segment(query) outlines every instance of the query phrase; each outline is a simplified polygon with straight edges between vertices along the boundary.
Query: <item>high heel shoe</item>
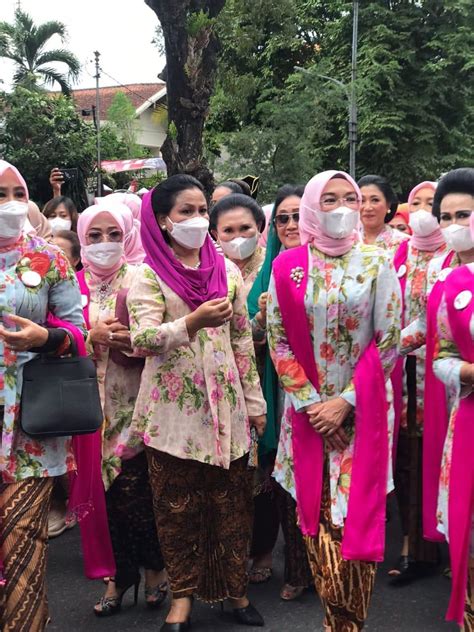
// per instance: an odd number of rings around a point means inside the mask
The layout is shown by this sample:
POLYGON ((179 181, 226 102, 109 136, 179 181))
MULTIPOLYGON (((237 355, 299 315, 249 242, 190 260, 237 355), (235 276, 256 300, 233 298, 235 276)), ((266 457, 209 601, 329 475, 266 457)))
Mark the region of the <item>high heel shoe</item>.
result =
POLYGON ((147 607, 152 609, 156 609, 160 607, 165 600, 167 596, 168 592, 168 585, 167 580, 155 586, 150 586, 145 584, 145 598, 147 607))
POLYGON ((233 608, 233 615, 237 622, 243 625, 251 626, 260 627, 264 626, 264 620, 263 618, 253 605, 249 602, 247 606, 243 608, 233 608))
MULTIPOLYGON (((137 605, 138 599, 138 594, 141 577, 139 576, 137 580, 133 583, 121 590, 119 594, 115 597, 102 597, 97 603, 94 608, 95 615, 99 617, 107 617, 118 613, 121 609, 122 601, 125 594, 133 585, 134 589, 134 605, 137 605), (99 606, 100 609, 96 608, 99 606)), ((112 577, 110 581, 114 581, 112 577)))
MULTIPOLYGON (((188 617, 184 622, 170 623, 166 622, 160 627, 160 632, 185 632, 191 629, 191 612, 188 617)), ((190 597, 191 609, 194 600, 192 596, 190 597)))
POLYGON ((184 632, 191 629, 191 620, 189 617, 185 622, 173 623, 169 623, 165 622, 160 628, 160 632, 184 632))

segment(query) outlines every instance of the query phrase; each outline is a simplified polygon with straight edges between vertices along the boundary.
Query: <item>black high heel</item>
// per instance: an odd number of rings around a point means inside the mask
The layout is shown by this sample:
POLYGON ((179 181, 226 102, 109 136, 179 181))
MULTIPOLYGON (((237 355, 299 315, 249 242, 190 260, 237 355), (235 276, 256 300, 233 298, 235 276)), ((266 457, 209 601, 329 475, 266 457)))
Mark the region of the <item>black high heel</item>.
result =
MULTIPOLYGON (((185 632, 191 629, 191 612, 185 622, 171 623, 166 622, 160 627, 160 632, 185 632)), ((189 597, 192 609, 194 599, 193 596, 189 597)))
MULTIPOLYGON (((137 606, 139 588, 141 577, 139 576, 137 580, 133 583, 121 590, 117 597, 102 597, 94 608, 95 615, 99 617, 108 617, 118 613, 121 609, 122 601, 125 594, 133 585, 134 589, 134 605, 137 606), (101 609, 96 609, 98 605, 101 609)), ((112 577, 110 581, 114 581, 112 577)))
POLYGON ((160 584, 156 586, 152 587, 145 584, 145 596, 147 608, 156 609, 160 607, 166 599, 168 592, 168 583, 169 582, 165 581, 160 584))
POLYGON ((237 622, 243 625, 251 626, 260 627, 264 626, 264 620, 263 618, 253 605, 249 602, 247 606, 243 608, 233 608, 233 615, 237 622))

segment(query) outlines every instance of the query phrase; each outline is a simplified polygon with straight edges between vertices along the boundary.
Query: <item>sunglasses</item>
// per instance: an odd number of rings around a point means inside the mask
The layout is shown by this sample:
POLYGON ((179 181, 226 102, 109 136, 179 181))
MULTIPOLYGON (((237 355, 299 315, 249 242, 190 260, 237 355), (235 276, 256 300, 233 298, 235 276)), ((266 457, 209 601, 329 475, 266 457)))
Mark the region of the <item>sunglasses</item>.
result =
POLYGON ((297 224, 299 221, 300 215, 299 211, 294 213, 283 213, 279 215, 277 215, 274 219, 274 223, 279 226, 285 226, 289 223, 290 219, 293 219, 297 224))

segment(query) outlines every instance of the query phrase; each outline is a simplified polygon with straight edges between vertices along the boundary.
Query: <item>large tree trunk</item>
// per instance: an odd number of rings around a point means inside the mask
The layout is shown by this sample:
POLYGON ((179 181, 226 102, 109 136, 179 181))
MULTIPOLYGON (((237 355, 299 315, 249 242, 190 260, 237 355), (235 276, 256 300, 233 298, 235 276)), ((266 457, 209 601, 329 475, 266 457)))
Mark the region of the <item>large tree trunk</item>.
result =
POLYGON ((199 179, 208 191, 213 186, 213 177, 203 160, 202 152, 203 146, 202 139, 203 129, 214 85, 217 64, 218 42, 214 28, 214 18, 222 11, 226 0, 145 0, 146 4, 155 12, 161 24, 165 41, 167 73, 168 131, 167 137, 161 149, 163 158, 167 166, 169 175, 180 173, 188 173, 199 179))

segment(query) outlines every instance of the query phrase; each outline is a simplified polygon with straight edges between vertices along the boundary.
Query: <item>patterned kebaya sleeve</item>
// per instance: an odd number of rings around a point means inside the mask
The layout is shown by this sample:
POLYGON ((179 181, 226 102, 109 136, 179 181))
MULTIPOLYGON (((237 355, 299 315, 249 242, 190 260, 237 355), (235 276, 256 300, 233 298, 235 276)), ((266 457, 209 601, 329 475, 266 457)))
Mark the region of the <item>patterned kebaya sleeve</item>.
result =
POLYGON ((185 316, 167 323, 163 322, 166 310, 165 298, 155 274, 149 266, 143 264, 137 271, 127 297, 127 304, 130 317, 130 325, 131 341, 135 356, 154 356, 166 353, 179 347, 190 345, 190 340, 186 325, 185 316))
MULTIPOLYGON (((384 258, 380 265, 375 283, 375 290, 373 308, 373 333, 386 380, 390 377, 399 356, 401 317, 401 295, 400 284, 391 261, 384 258)), ((357 405, 353 379, 340 395, 353 406, 357 405)))
POLYGON ((267 307, 267 324, 269 351, 274 365, 282 386, 288 395, 295 410, 298 411, 310 405, 321 401, 319 394, 309 380, 303 368, 298 362, 291 349, 283 324, 277 296, 273 274, 272 274, 269 285, 267 307))
POLYGON ((237 268, 233 269, 228 264, 227 271, 230 299, 233 307, 233 314, 230 324, 230 340, 247 408, 248 416, 258 416, 266 414, 267 406, 262 392, 256 363, 251 324, 249 319, 242 276, 237 268))
POLYGON ((433 369, 436 375, 447 387, 450 398, 462 397, 471 393, 471 386, 461 384, 460 377, 461 367, 464 363, 460 356, 459 351, 453 339, 451 329, 449 324, 447 308, 445 297, 443 294, 437 314, 437 326, 433 364, 433 369))

